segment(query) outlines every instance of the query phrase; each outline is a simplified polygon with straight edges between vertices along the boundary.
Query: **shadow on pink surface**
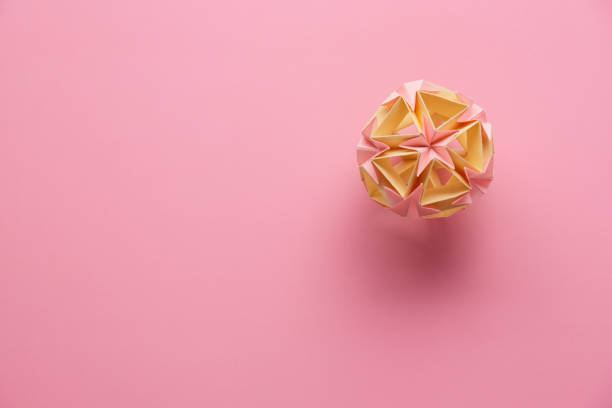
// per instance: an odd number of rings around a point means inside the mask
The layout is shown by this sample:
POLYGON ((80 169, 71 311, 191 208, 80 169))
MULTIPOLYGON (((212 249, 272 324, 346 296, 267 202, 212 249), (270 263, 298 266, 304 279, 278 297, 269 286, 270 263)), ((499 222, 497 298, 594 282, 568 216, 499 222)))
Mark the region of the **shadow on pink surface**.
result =
MULTIPOLYGON (((429 296, 436 293, 445 294, 452 292, 461 293, 471 274, 470 264, 478 250, 475 231, 478 231, 478 215, 474 214, 461 213, 447 219, 425 220, 415 216, 401 217, 375 204, 367 202, 367 197, 355 197, 354 204, 355 210, 347 216, 344 238, 347 261, 352 265, 361 265, 355 272, 362 274, 369 287, 383 297, 394 296, 429 296)), ((465 211, 478 212, 478 208, 471 208, 465 211)))

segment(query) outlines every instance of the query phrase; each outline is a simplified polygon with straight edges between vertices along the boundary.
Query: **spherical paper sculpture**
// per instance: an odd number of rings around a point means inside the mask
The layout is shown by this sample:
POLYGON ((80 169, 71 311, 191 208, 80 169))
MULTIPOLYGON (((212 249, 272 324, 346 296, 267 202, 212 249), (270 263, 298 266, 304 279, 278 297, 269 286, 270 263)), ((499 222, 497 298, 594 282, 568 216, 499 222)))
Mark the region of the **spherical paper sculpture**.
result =
POLYGON ((485 193, 492 179, 493 161, 493 146, 491 126, 487 121, 485 112, 469 98, 461 94, 423 80, 405 83, 385 99, 362 131, 362 135, 357 147, 357 158, 361 178, 370 197, 375 201, 402 216, 413 212, 424 218, 447 217, 465 209, 471 204, 473 197, 485 193))

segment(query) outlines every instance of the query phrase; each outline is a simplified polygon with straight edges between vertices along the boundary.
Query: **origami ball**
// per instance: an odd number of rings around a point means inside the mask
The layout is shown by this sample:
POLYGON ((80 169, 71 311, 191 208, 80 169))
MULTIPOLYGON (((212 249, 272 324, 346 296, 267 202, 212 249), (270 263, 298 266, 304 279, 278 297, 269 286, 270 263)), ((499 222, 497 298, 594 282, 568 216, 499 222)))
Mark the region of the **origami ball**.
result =
POLYGON ((468 208, 474 197, 485 193, 492 179, 493 161, 493 146, 491 126, 487 121, 485 112, 469 98, 461 94, 423 80, 405 83, 385 99, 362 131, 362 135, 357 147, 357 158, 361 178, 370 197, 375 201, 402 216, 415 213, 424 218, 447 217, 468 208))

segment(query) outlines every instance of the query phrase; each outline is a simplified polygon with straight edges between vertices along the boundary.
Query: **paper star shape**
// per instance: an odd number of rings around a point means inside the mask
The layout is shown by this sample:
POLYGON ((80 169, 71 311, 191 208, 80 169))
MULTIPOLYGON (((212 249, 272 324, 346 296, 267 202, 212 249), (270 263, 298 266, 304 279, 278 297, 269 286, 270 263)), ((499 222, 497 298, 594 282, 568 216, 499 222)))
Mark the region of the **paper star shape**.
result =
POLYGON ((427 166, 431 162, 436 159, 454 170, 454 165, 446 147, 453 141, 457 130, 438 131, 427 117, 423 114, 423 132, 416 136, 400 144, 400 147, 416 151, 419 153, 417 170, 417 176, 419 176, 427 166))

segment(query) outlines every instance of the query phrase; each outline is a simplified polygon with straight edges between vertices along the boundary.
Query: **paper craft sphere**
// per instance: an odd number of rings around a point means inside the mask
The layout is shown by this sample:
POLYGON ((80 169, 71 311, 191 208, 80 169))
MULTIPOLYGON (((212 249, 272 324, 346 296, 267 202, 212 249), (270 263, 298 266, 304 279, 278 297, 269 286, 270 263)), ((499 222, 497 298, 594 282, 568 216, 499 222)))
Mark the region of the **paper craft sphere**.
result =
POLYGON ((491 127, 482 108, 462 94, 423 80, 404 83, 384 100, 362 131, 362 135, 357 147, 357 159, 361 178, 371 199, 402 216, 415 213, 424 218, 448 217, 465 209, 471 204, 474 197, 485 193, 492 180, 493 160, 493 145, 491 127))

